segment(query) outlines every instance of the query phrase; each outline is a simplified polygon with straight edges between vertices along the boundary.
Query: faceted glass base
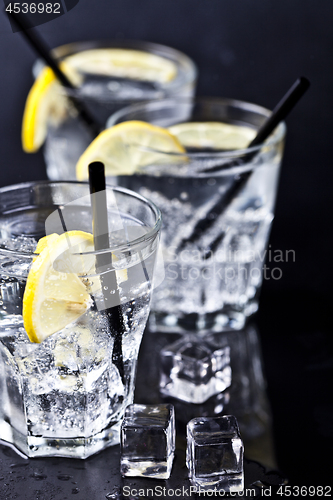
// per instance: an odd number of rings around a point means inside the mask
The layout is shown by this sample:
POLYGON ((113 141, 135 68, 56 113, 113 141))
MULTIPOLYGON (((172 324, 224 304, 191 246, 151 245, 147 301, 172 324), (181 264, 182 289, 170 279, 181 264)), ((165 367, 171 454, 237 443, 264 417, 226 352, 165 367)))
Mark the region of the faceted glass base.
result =
POLYGON ((48 438, 32 436, 27 436, 20 433, 5 421, 0 421, 0 438, 6 443, 13 446, 30 458, 39 457, 45 457, 52 456, 76 458, 84 459, 110 446, 119 444, 120 438, 120 422, 109 428, 102 431, 94 436, 62 439, 63 438, 48 438))
POLYGON ((240 311, 230 308, 226 308, 222 311, 218 311, 201 315, 195 314, 183 315, 179 318, 176 314, 155 311, 151 311, 148 322, 149 329, 153 332, 172 333, 181 333, 179 334, 200 332, 200 334, 208 332, 219 332, 231 330, 241 330, 245 325, 249 316, 255 313, 258 309, 258 301, 253 301, 247 305, 246 309, 240 311))

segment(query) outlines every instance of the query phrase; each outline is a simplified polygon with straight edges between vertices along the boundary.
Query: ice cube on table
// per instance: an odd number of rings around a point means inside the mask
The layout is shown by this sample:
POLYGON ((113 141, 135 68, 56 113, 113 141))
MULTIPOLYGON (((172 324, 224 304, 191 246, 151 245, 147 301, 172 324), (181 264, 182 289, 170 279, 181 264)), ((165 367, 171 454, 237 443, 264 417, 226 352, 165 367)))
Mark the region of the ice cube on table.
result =
POLYGON ((241 438, 237 421, 233 414, 220 417, 199 417, 191 420, 187 425, 187 440, 186 463, 189 473, 189 478, 192 485, 201 490, 212 490, 230 492, 238 492, 244 490, 243 459, 243 443, 241 438))
POLYGON ((121 474, 124 476, 151 477, 157 479, 168 479, 170 476, 174 456, 175 444, 175 417, 173 405, 169 404, 150 405, 130 404, 126 409, 124 418, 121 427, 121 474))
POLYGON ((230 348, 226 343, 221 342, 218 344, 212 339, 208 338, 204 339, 193 336, 187 336, 162 349, 160 353, 160 390, 162 394, 169 396, 191 403, 200 404, 206 401, 211 397, 223 391, 231 385, 230 348))

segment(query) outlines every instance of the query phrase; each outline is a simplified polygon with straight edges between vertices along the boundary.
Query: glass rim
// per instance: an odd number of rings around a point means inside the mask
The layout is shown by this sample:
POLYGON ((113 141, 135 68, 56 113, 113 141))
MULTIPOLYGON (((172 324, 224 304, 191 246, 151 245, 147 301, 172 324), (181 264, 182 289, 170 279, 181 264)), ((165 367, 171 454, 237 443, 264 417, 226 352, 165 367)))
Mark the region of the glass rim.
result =
MULTIPOLYGON (((141 111, 155 111, 166 106, 173 107, 177 102, 190 103, 196 103, 205 102, 213 104, 233 106, 242 110, 256 113, 268 118, 272 111, 260 105, 249 102, 230 98, 210 97, 186 97, 176 96, 168 98, 146 100, 141 102, 128 105, 113 113, 106 122, 106 129, 118 124, 118 120, 130 113, 141 111)), ((285 138, 286 130, 286 124, 282 120, 265 142, 258 145, 246 148, 226 151, 193 152, 177 153, 165 152, 146 147, 144 149, 171 157, 187 157, 194 160, 199 160, 203 158, 217 158, 233 159, 260 151, 264 147, 273 146, 285 138)), ((132 146, 144 147, 136 144, 129 144, 132 146)), ((224 166, 221 166, 222 171, 224 166)))
MULTIPOLYGON (((112 185, 106 183, 106 191, 110 190, 118 192, 137 199, 144 204, 149 206, 155 216, 155 222, 154 226, 150 228, 148 232, 143 235, 125 243, 121 243, 104 249, 84 252, 79 252, 78 255, 96 255, 105 254, 111 252, 122 252, 132 250, 143 243, 151 241, 160 230, 162 223, 162 217, 160 209, 150 200, 139 194, 126 188, 112 185)), ((57 185, 67 185, 86 186, 88 189, 88 194, 90 194, 88 182, 70 181, 59 181, 44 180, 40 181, 32 181, 5 186, 0 188, 0 197, 4 193, 35 186, 50 185, 48 186, 57 185)), ((15 255, 18 257, 33 258, 40 254, 33 252, 21 252, 16 250, 12 250, 4 248, 0 248, 0 254, 7 255, 15 255)))
MULTIPOLYGON (((191 58, 181 51, 175 48, 162 44, 143 40, 127 39, 120 40, 100 39, 81 40, 61 45, 52 49, 51 53, 55 57, 61 59, 78 52, 95 48, 126 48, 134 50, 139 50, 158 55, 171 60, 185 69, 184 74, 178 79, 179 74, 178 70, 174 80, 163 84, 163 87, 169 88, 173 88, 181 87, 185 84, 195 82, 198 76, 198 69, 195 63, 191 58)), ((35 74, 35 67, 43 61, 37 59, 33 65, 33 74, 35 74)))

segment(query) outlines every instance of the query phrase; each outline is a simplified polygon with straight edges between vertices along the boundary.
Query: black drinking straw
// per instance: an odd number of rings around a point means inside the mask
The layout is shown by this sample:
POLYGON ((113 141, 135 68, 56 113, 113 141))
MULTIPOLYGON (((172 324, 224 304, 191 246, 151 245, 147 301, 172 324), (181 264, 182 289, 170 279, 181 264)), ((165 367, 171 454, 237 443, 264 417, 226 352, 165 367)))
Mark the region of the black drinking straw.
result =
POLYGON ((107 250, 104 252, 96 255, 96 272, 100 274, 100 279, 104 303, 104 309, 99 312, 106 315, 114 342, 112 360, 118 370, 124 384, 124 366, 122 350, 122 335, 125 330, 122 312, 120 304, 120 298, 117 286, 116 274, 112 265, 112 254, 109 250, 109 234, 107 206, 104 163, 98 162, 94 162, 89 164, 89 179, 91 199, 93 226, 94 246, 96 251, 101 250, 107 250))
POLYGON ((299 77, 283 97, 273 110, 271 114, 258 131, 256 136, 248 146, 248 148, 262 144, 269 136, 280 122, 284 120, 300 99, 308 89, 310 85, 310 83, 308 79, 304 77, 299 77))
MULTIPOLYGON (((24 23, 20 14, 9 13, 10 15, 20 29, 26 39, 38 54, 53 71, 60 82, 65 88, 72 91, 76 91, 77 89, 60 68, 58 63, 52 56, 44 40, 34 31, 30 29, 28 32, 28 26, 24 23)), ((83 102, 74 95, 67 94, 67 96, 78 112, 79 116, 89 129, 93 135, 94 139, 100 132, 101 128, 96 122, 96 121, 84 106, 83 102)))
MULTIPOLYGON (((309 80, 304 77, 299 77, 276 106, 269 117, 259 129, 256 136, 247 147, 249 148, 260 145, 266 140, 276 127, 291 111, 310 86, 309 80)), ((198 221, 193 230, 189 238, 182 240, 178 246, 177 251, 183 250, 186 245, 195 243, 201 238, 203 231, 207 231, 214 223, 218 217, 222 215, 233 199, 241 192, 251 175, 251 170, 242 174, 234 182, 229 190, 209 211, 205 218, 198 221)), ((240 166, 245 163, 244 159, 232 160, 227 164, 223 168, 228 168, 240 166)), ((222 241, 224 234, 222 234, 214 241, 210 247, 210 253, 215 250, 218 244, 222 241)), ((248 153, 245 157, 247 162, 258 154, 257 149, 253 152, 248 153)), ((206 173, 212 173, 220 170, 221 166, 216 166, 204 171, 206 173)))

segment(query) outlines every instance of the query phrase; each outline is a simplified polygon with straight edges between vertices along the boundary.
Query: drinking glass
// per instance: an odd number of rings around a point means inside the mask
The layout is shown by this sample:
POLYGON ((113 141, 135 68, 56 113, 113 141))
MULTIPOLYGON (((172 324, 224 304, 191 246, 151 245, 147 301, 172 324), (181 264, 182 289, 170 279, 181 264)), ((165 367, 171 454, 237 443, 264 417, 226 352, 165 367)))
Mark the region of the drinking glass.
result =
MULTIPOLYGON (((282 122, 265 143, 251 148, 228 150, 220 150, 213 147, 189 147, 185 153, 167 153, 154 150, 153 163, 139 167, 135 175, 119 176, 118 183, 143 195, 158 205, 163 215, 162 247, 165 266, 165 279, 155 291, 149 323, 150 328, 154 330, 175 332, 218 331, 243 328, 247 318, 257 311, 259 291, 263 278, 263 271, 272 272, 264 267, 267 244, 272 222, 285 134, 285 126, 282 122)), ((223 123, 245 127, 252 132, 252 137, 270 114, 269 110, 257 105, 236 100, 215 98, 174 99, 136 104, 125 108, 112 115, 108 122, 108 128, 126 120, 143 120, 162 127, 169 127, 181 123, 194 122, 205 129, 208 123, 223 123)), ((134 158, 143 156, 134 152, 144 149, 139 144, 131 144, 129 139, 128 149, 134 158)))
MULTIPOLYGON (((191 59, 178 50, 165 46, 148 42, 123 40, 125 41, 93 41, 73 43, 56 48, 52 53, 58 61, 65 61, 70 56, 87 51, 95 49, 126 49, 132 51, 141 51, 153 56, 157 56, 174 65, 175 73, 170 81, 143 80, 134 75, 133 77, 121 78, 116 76, 105 76, 86 72, 84 68, 80 71, 83 81, 78 90, 68 92, 83 103, 99 125, 103 130, 107 119, 113 112, 129 104, 150 99, 157 99, 180 95, 185 97, 193 95, 195 89, 197 74, 196 66, 191 59)), ((94 138, 84 123, 69 110, 68 115, 57 124, 49 124, 44 150, 47 174, 48 178, 52 180, 76 180, 75 165, 80 156, 94 138)), ((39 60, 34 68, 34 75, 38 74, 43 64, 39 60)))
MULTIPOLYGON (((64 264, 72 261, 77 278, 85 285, 89 298, 85 311, 74 321, 67 323, 59 316, 60 329, 40 342, 30 342, 24 326, 24 297, 27 279, 32 263, 36 265, 43 255, 34 253, 37 241, 46 234, 63 233, 66 228, 66 239, 70 231, 92 233, 93 220, 89 187, 86 183, 45 181, 13 185, 0 190, 0 439, 12 444, 28 456, 59 456, 85 458, 119 441, 119 431, 122 417, 127 405, 133 402, 133 398, 138 352, 149 311, 156 251, 161 223, 160 212, 154 205, 141 196, 121 188, 106 186, 108 229, 108 243, 97 251, 93 247, 84 251, 69 245, 52 264, 52 284, 39 299, 45 301, 44 316, 40 319, 42 328, 47 328, 50 320, 47 313, 59 304, 49 297, 56 297, 56 287, 62 286, 69 269, 64 264), (108 289, 107 284, 116 279, 115 289, 108 289)), ((68 310, 78 306, 74 303, 68 310)))

